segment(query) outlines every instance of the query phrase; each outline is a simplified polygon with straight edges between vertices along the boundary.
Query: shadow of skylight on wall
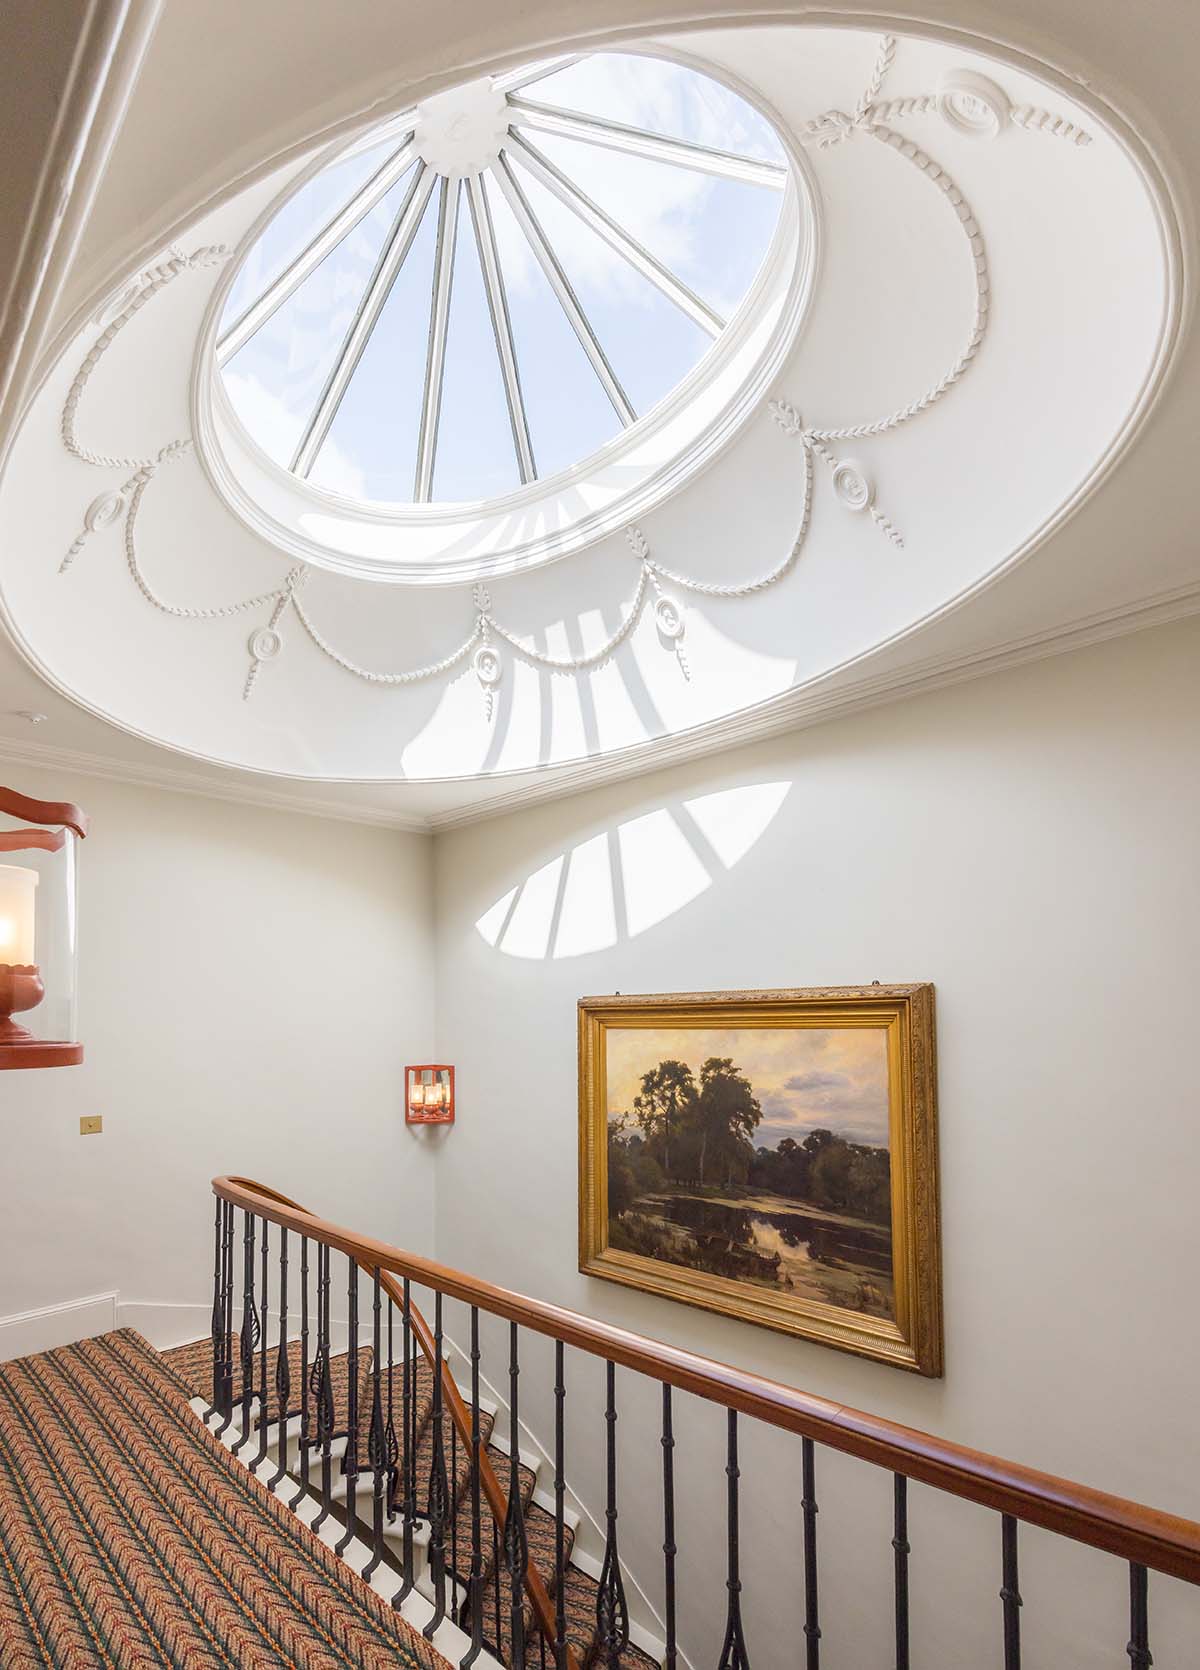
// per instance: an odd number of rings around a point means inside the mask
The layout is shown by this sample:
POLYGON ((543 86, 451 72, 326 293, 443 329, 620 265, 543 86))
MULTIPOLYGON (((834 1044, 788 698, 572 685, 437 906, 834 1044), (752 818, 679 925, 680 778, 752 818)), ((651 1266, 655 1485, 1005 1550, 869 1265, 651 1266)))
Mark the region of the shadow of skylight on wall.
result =
POLYGON ((483 939, 503 954, 529 959, 557 959, 596 953, 640 934, 689 905, 752 849, 777 814, 792 786, 787 781, 745 785, 664 806, 601 832, 549 861, 494 903, 474 924, 483 939))

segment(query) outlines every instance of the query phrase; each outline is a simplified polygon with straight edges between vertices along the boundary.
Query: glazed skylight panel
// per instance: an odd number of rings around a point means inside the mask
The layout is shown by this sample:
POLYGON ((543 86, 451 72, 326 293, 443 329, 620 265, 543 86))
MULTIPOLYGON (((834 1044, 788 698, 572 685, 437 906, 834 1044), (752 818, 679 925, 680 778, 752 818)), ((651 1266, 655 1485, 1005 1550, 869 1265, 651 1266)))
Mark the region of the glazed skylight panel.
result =
POLYGON ((254 442, 279 466, 321 490, 375 504, 488 501, 581 464, 668 399, 720 339, 750 291, 776 229, 789 168, 768 122, 730 90, 682 64, 601 53, 548 60, 463 88, 463 120, 448 123, 457 89, 392 122, 383 139, 363 142, 311 177, 278 212, 251 250, 227 302, 215 353, 229 401, 254 442), (477 367, 478 399, 466 392, 468 345, 477 367), (313 215, 304 236, 297 204, 313 215))

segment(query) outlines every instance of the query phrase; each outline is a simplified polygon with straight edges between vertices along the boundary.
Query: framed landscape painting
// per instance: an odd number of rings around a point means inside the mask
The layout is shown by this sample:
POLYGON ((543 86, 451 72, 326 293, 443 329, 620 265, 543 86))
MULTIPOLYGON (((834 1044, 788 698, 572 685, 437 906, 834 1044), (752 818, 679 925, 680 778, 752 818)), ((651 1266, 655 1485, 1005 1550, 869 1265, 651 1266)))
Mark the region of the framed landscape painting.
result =
POLYGON ((861 988, 583 998, 579 1004, 580 1120, 580 1268, 584 1272, 933 1376, 943 1372, 933 987, 925 983, 861 988))

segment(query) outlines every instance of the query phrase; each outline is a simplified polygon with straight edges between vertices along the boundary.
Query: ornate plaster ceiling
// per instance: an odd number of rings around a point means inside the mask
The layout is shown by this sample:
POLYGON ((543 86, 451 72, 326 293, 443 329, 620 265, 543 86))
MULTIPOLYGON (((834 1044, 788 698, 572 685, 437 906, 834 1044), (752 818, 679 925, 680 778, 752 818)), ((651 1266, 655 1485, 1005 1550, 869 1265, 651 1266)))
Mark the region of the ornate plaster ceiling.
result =
POLYGON ((322 529, 311 525, 312 550, 284 549, 230 501, 204 417, 210 324, 231 262, 270 203, 312 160, 297 156, 193 220, 148 268, 126 276, 64 337, 27 412, 0 485, 0 596, 10 627, 43 676, 78 703, 124 729, 195 757, 286 778, 373 782, 474 778, 619 759, 652 743, 705 733, 863 667, 1034 553, 1045 563, 1050 535, 1111 470, 1156 396, 1177 331, 1177 232, 1152 172, 1104 112, 1011 61, 932 39, 795 24, 701 32, 651 42, 753 92, 791 142, 811 209, 816 259, 805 314, 753 412, 674 492, 546 567, 474 580, 409 572, 395 543, 378 579, 333 572, 318 560, 322 529))

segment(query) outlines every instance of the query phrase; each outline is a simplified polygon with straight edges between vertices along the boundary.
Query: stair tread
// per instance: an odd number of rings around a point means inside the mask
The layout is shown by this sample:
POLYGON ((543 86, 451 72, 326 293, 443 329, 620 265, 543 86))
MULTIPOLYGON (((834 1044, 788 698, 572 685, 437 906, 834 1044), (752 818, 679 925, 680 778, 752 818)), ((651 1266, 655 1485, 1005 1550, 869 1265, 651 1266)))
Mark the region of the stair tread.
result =
MULTIPOLYGON (((556 1585, 557 1545, 555 1516, 525 1496, 524 1500, 526 1541, 530 1560, 541 1578, 552 1603, 556 1585)), ((511 1585, 502 1559, 499 1577, 499 1619, 497 1623, 497 1593, 493 1573, 494 1561, 489 1557, 484 1594, 483 1623, 485 1638, 498 1645, 504 1662, 511 1663, 510 1641, 511 1585)), ((541 1666, 541 1654, 532 1601, 526 1593, 522 1607, 526 1644, 526 1664, 541 1666)), ((591 1637, 575 1639, 571 1629, 571 1567, 567 1565, 568 1638, 581 1664, 583 1651, 590 1646, 591 1637)), ((574 1532, 569 1525, 564 1525, 564 1560, 569 1561, 574 1542, 574 1532)), ((484 1546, 491 1552, 490 1533, 488 1529, 484 1546)), ((501 1484, 507 1484, 507 1473, 500 1473, 501 1484)))
MULTIPOLYGON (((503 1523, 496 1525, 485 1494, 480 1499, 484 1637, 510 1666, 510 1587, 501 1547, 503 1523), (497 1620, 497 1553, 500 1615, 497 1620)), ((454 1516, 444 1539, 448 1568, 457 1547, 460 1582, 465 1583, 469 1569, 472 1528, 470 1481, 470 1445, 456 1438, 448 1410, 443 1417, 443 1443, 454 1516)), ((564 1600, 567 1638, 580 1670, 586 1670, 597 1660, 596 1609, 598 1582, 570 1563, 565 1568, 564 1600)), ((553 1602, 557 1557, 555 1516, 532 1500, 537 1474, 519 1461, 518 1475, 529 1555, 553 1602)), ((412 1363, 410 1387, 417 1436, 416 1469, 418 1512, 424 1515, 434 1451, 432 1366, 420 1357, 412 1363)), ((209 1401, 212 1390, 211 1340, 206 1338, 161 1353, 196 1397, 209 1401)), ((373 1400, 373 1352, 369 1346, 358 1347, 358 1456, 360 1468, 367 1469, 373 1400)), ((349 1355, 344 1352, 330 1358, 337 1430, 344 1432, 348 1417, 349 1355)), ((495 1417, 480 1410, 481 1441, 507 1499, 511 1465, 509 1454, 490 1443, 495 1417)), ((523 1670, 542 1670, 542 1648, 528 1595, 523 1599, 526 1647, 523 1670)), ((403 1469, 405 1449, 402 1415, 403 1364, 392 1364, 392 1416, 399 1447, 398 1468, 403 1469)), ((289 1416, 301 1413, 301 1343, 296 1339, 287 1346, 290 1377, 289 1416)), ((267 1348, 267 1420, 273 1424, 279 1420, 279 1401, 275 1388, 278 1347, 267 1348)), ((620 1656, 621 1670, 646 1670, 657 1663, 631 1644, 620 1656)), ((241 1395, 240 1361, 232 1365, 235 1406, 241 1395)), ((387 1369, 381 1373, 381 1411, 387 1420, 387 1369)), ((564 1559, 570 1561, 575 1531, 565 1526, 564 1559)), ((470 1619, 465 1609, 460 1626, 470 1632, 470 1619)), ((259 1373, 260 1352, 255 1352, 255 1376, 259 1373)), ((253 1424, 260 1427, 262 1416, 258 1411, 253 1424)), ((547 1643, 547 1668, 552 1659, 547 1643)))
MULTIPOLYGON (((212 1401, 212 1345, 209 1337, 160 1353, 190 1389, 193 1396, 212 1401)), ((341 1352, 329 1360, 338 1430, 344 1430, 348 1395, 349 1356, 341 1352)), ((289 1418, 300 1414, 302 1405, 302 1344, 298 1339, 289 1342, 287 1355, 290 1383, 287 1414, 289 1418)), ((268 1422, 274 1424, 279 1420, 280 1406, 276 1383, 279 1348, 271 1345, 266 1352, 266 1376, 268 1392, 266 1410, 268 1422)), ((233 1397, 236 1410, 242 1396, 242 1377, 239 1351, 235 1340, 235 1360, 232 1371, 233 1397)), ((362 1346, 359 1350, 360 1399, 362 1383, 369 1382, 373 1354, 370 1347, 362 1346)), ((254 1354, 253 1385, 259 1385, 261 1354, 257 1349, 254 1354)), ((256 1403, 253 1424, 257 1428, 262 1424, 261 1406, 256 1403)), ((311 1374, 313 1355, 310 1350, 309 1369, 311 1374)))
MULTIPOLYGON (((495 1522, 486 1496, 481 1489, 480 1505, 481 1547, 484 1581, 491 1580, 496 1551, 500 1549, 501 1565, 503 1557, 500 1547, 503 1525, 495 1522)), ((465 1482, 459 1496, 456 1517, 456 1535, 460 1549, 471 1550, 473 1512, 471 1494, 465 1482)), ((506 1453, 490 1443, 485 1451, 507 1499, 510 1479, 510 1459, 506 1453)), ((518 1465, 522 1505, 528 1510, 536 1483, 536 1474, 526 1466, 518 1465)))
MULTIPOLYGON (((421 1359, 412 1363, 410 1369, 410 1390, 418 1439, 425 1429, 432 1410, 433 1398, 433 1369, 421 1359)), ((359 1392, 359 1457, 366 1459, 372 1413, 373 1393, 371 1365, 368 1361, 359 1392)), ((392 1420, 398 1443, 403 1453, 404 1437, 402 1418, 403 1402, 403 1364, 392 1365, 392 1420)), ((380 1378, 382 1414, 386 1423, 388 1415, 388 1371, 383 1367, 380 1378)))
MULTIPOLYGON (((466 1495, 469 1509, 469 1493, 467 1489, 471 1471, 471 1446, 460 1438, 448 1411, 443 1412, 442 1443, 449 1497, 452 1513, 466 1495)), ((415 1475, 418 1510, 424 1512, 428 1505, 430 1480, 435 1453, 435 1439, 431 1397, 429 1414, 419 1435, 415 1456, 415 1475)), ((481 1443, 486 1446, 491 1435, 494 1417, 481 1409, 479 1419, 481 1443)), ((400 1446, 395 1507, 403 1492, 404 1445, 400 1446)), ((448 1552, 451 1542, 451 1528, 446 1524, 446 1544, 448 1552)), ((470 1534, 470 1521, 468 1516, 467 1527, 468 1543, 470 1534)))

